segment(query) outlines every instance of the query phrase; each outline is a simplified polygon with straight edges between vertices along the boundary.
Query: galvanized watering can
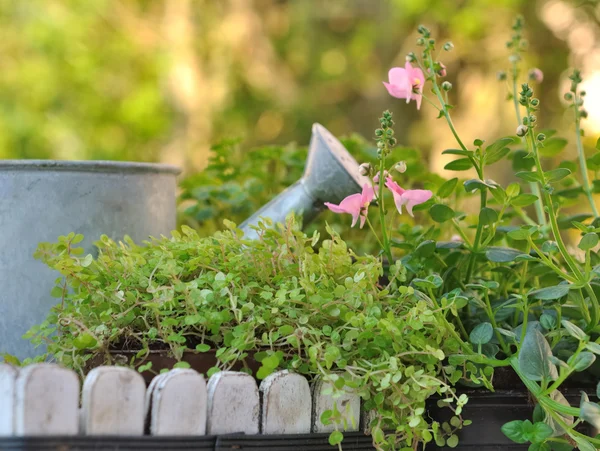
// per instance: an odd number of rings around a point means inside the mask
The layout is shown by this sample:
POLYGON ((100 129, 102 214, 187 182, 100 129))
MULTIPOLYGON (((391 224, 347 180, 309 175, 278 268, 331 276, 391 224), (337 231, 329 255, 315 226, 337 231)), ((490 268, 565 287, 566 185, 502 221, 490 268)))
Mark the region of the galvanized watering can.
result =
POLYGON ((244 222, 240 227, 246 238, 254 239, 258 238, 257 232, 250 227, 258 224, 261 218, 270 218, 275 223, 284 223, 287 215, 292 212, 296 213, 306 224, 313 220, 324 207, 324 202, 339 203, 347 196, 359 192, 367 179, 359 174, 359 165, 342 144, 326 129, 322 125, 315 123, 312 128, 312 133, 306 165, 302 178, 264 206, 244 222))

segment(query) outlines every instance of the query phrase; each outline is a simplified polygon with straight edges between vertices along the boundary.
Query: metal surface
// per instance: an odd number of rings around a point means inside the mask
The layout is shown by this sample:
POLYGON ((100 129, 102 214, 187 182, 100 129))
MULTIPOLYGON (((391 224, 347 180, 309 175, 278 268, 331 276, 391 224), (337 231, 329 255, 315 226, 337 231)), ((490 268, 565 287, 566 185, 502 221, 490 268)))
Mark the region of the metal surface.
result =
POLYGON ((7 352, 21 358, 38 354, 29 343, 20 337, 33 325, 40 323, 57 300, 49 296, 58 274, 33 258, 38 243, 44 241, 55 242, 58 236, 74 232, 83 234, 86 238, 81 244, 88 253, 93 251, 93 244, 103 233, 115 239, 121 239, 126 234, 138 243, 150 237, 169 234, 176 226, 176 176, 180 171, 173 166, 138 163, 95 161, 80 162, 24 160, 0 160, 0 352, 7 352))
POLYGON ((338 203, 347 196, 361 191, 363 183, 368 183, 367 179, 359 174, 359 165, 340 142, 329 131, 319 124, 313 124, 312 134, 306 166, 302 178, 260 209, 244 222, 240 227, 246 238, 254 239, 258 237, 256 231, 250 227, 258 224, 261 218, 270 218, 275 223, 283 223, 287 215, 292 211, 302 217, 304 225, 310 222, 324 207, 324 202, 338 203))

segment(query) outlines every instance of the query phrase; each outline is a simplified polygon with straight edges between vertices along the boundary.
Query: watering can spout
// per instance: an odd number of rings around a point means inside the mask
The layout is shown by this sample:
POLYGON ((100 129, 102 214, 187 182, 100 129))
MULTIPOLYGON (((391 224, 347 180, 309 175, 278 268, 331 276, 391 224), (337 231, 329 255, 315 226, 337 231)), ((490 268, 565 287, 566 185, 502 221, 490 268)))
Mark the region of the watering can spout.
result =
POLYGON ((306 164, 302 178, 296 182, 256 212, 240 226, 246 238, 254 239, 258 238, 257 232, 250 227, 258 224, 261 218, 269 218, 275 223, 283 223, 287 215, 292 212, 302 218, 302 223, 306 224, 313 220, 324 207, 324 202, 338 203, 349 195, 359 192, 363 184, 368 182, 367 178, 359 174, 359 165, 342 144, 322 125, 315 123, 312 128, 312 134, 306 164))

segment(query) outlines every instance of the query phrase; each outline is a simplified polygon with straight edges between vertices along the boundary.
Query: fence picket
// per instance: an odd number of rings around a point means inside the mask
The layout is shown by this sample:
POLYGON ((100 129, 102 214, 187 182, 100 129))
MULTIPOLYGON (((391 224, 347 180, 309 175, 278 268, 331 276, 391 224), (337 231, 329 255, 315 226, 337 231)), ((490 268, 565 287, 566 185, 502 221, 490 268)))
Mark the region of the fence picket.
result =
POLYGON ((321 420, 321 416, 324 412, 333 408, 334 403, 344 418, 344 423, 342 429, 346 431, 358 431, 360 420, 360 398, 357 394, 347 392, 335 398, 332 394, 333 387, 332 384, 321 379, 317 379, 313 384, 312 389, 313 400, 312 419, 312 433, 320 433, 331 432, 335 430, 335 423, 324 425, 321 420))
POLYGON ((78 431, 79 380, 75 372, 53 364, 45 363, 40 363, 28 366, 20 370, 16 378, 14 406, 14 434, 18 436, 63 435, 76 435, 78 431))
POLYGON ((215 374, 210 378, 207 386, 208 400, 207 434, 214 435, 241 432, 248 434, 259 434, 259 413, 260 403, 258 389, 253 377, 244 373, 229 371, 224 371, 215 374))
POLYGON ((82 402, 82 432, 88 435, 142 435, 144 431, 145 394, 146 388, 142 376, 134 370, 122 367, 103 366, 93 369, 87 376, 83 385, 82 402))
POLYGON ((309 433, 311 428, 311 395, 308 381, 302 376, 285 370, 274 373, 263 380, 260 386, 260 391, 262 396, 261 429, 262 434, 294 434, 309 433))
POLYGON ((15 385, 17 374, 17 369, 7 364, 0 364, 0 436, 9 436, 13 434, 14 426, 14 409, 15 385))
POLYGON ((206 383, 203 376, 191 369, 175 369, 156 377, 158 380, 154 387, 149 387, 149 392, 152 388, 150 406, 150 435, 204 435, 206 431, 207 399, 207 392, 206 383))

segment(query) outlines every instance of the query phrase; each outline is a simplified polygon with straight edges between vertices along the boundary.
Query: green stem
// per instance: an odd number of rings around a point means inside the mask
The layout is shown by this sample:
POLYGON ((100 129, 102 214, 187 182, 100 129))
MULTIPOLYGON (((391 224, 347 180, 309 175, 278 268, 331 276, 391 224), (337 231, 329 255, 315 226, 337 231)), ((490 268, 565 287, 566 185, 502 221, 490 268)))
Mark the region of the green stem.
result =
MULTIPOLYGON (((442 112, 453 135, 462 150, 469 152, 467 148, 459 137, 448 110, 447 105, 441 92, 438 85, 435 74, 432 78, 433 90, 437 97, 440 103, 442 112)), ((465 283, 469 282, 475 265, 476 255, 479 250, 483 227, 482 221, 478 221, 476 235, 474 241, 465 279, 465 283)), ((471 153, 468 153, 468 157, 476 171, 480 180, 484 182, 483 168, 478 165, 471 153)), ((483 187, 480 191, 480 209, 486 208, 487 200, 487 190, 483 187)), ((430 50, 427 55, 430 71, 434 74, 434 64, 430 50)))
POLYGON ((379 238, 370 221, 367 216, 366 218, 366 222, 371 230, 376 239, 380 246, 381 246, 382 250, 386 248, 379 238))
POLYGON ((382 233, 383 246, 383 250, 387 257, 390 265, 393 263, 393 257, 391 253, 390 247, 390 243, 386 228, 385 219, 385 212, 383 196, 383 190, 385 182, 384 178, 385 166, 385 154, 388 149, 387 148, 381 149, 381 154, 379 176, 379 184, 378 199, 380 218, 382 233))
MULTIPOLYGON (((553 203, 551 197, 544 188, 547 184, 544 172, 542 168, 534 134, 534 130, 531 125, 528 129, 528 134, 530 138, 532 152, 541 185, 542 185, 542 195, 543 201, 547 208, 550 224, 554 238, 556 241, 562 256, 569 267, 577 279, 582 280, 583 276, 573 258, 567 250, 561 235, 553 203)), ((528 117, 531 113, 529 107, 527 107, 528 117)))
MULTIPOLYGON (((544 212, 541 198, 541 194, 538 185, 534 182, 530 182, 529 185, 532 194, 536 195, 538 199, 535 203, 535 208, 538 221, 539 225, 546 225, 546 218, 544 212)), ((517 98, 517 83, 518 71, 517 62, 513 63, 512 80, 512 95, 516 116, 518 121, 518 125, 521 125, 522 118, 521 115, 519 105, 517 98)))
MULTIPOLYGON (((561 370, 561 374, 546 390, 542 392, 542 395, 547 395, 551 394, 555 390, 557 390, 560 386, 575 370, 571 367, 567 370, 561 370)), ((570 358, 573 362, 577 357, 585 348, 586 343, 581 341, 578 348, 575 352, 570 358)))
POLYGON ((489 318, 494 329, 494 332, 499 343, 502 349, 506 356, 510 356, 510 351, 505 342, 502 336, 498 331, 498 327, 493 311, 489 297, 487 291, 484 295, 486 307, 486 312, 489 318))
POLYGON ((580 113, 577 103, 578 99, 577 94, 575 94, 573 107, 575 111, 576 142, 580 166, 583 182, 583 187, 593 213, 595 218, 599 216, 597 208, 594 201, 588 175, 588 170, 584 151, 581 139, 581 133, 580 124, 581 120, 580 113))

